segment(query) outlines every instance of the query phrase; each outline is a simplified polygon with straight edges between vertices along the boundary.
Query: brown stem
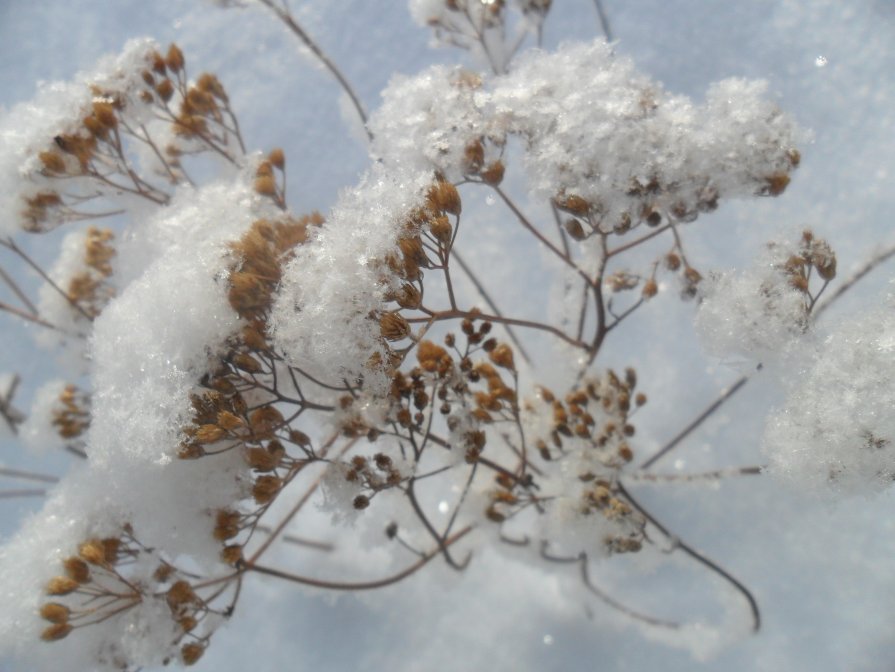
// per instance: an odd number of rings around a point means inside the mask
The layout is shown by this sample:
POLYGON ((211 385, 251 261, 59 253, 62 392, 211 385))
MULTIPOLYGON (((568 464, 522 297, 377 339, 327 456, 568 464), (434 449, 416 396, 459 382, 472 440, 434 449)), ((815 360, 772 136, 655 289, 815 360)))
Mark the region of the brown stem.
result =
MULTIPOLYGON (((413 574, 442 552, 440 546, 423 555, 418 561, 401 571, 397 573, 381 579, 363 582, 347 583, 329 581, 300 576, 277 569, 245 562, 241 567, 244 571, 251 571, 306 585, 332 590, 349 591, 357 591, 377 589, 395 584, 413 574)), ((473 527, 467 526, 444 541, 444 546, 451 546, 471 531, 473 527)))
POLYGON ((353 88, 335 64, 328 56, 311 38, 308 34, 294 19, 288 10, 274 6, 271 0, 260 0, 261 3, 267 7, 287 26, 324 66, 337 81, 349 98, 364 126, 368 138, 372 143, 373 137, 367 126, 367 116, 360 101, 353 88))

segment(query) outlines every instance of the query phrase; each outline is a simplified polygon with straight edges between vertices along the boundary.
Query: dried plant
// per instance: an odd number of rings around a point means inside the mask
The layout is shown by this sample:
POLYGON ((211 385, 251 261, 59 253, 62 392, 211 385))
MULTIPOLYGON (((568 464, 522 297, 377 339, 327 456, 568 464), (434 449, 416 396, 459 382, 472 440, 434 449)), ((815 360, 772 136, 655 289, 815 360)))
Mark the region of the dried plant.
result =
MULTIPOLYGON (((728 79, 711 87, 702 106, 666 92, 601 40, 546 52, 522 48, 540 40, 550 1, 414 0, 410 9, 440 42, 482 55, 491 73, 439 66, 392 81, 369 119, 346 79, 282 2, 258 0, 319 59, 348 94, 370 137, 371 167, 358 186, 345 191, 328 215, 294 213, 287 198, 285 152, 248 153, 224 84, 210 72, 191 78, 183 51, 141 40, 65 90, 50 123, 24 140, 18 193, 2 197, 19 218, 0 245, 39 272, 46 284, 35 301, 5 270, 0 277, 20 302, 0 307, 40 328, 78 363, 74 382, 46 386, 28 419, 13 406, 18 377, 0 389, 0 419, 14 431, 50 434, 86 463, 53 486, 43 511, 8 543, 4 563, 30 562, 19 609, 30 619, 22 635, 81 652, 72 658, 109 670, 199 660, 219 626, 235 613, 246 577, 262 574, 323 589, 362 590, 395 584, 437 559, 462 572, 482 544, 499 544, 518 559, 577 574, 589 594, 631 619, 674 633, 687 619, 652 615, 628 606, 590 580, 589 565, 609 556, 670 551, 685 555, 740 596, 754 631, 760 627, 758 603, 741 580, 693 548, 634 497, 625 482, 662 477, 648 471, 744 384, 745 378, 653 455, 643 455, 637 439, 638 416, 649 412, 650 374, 607 359, 604 346, 624 323, 678 286, 680 298, 700 300, 698 323, 713 348, 770 363, 812 340, 819 298, 837 275, 831 244, 806 230, 800 241, 775 241, 756 268, 741 275, 708 273, 688 253, 686 236, 725 199, 780 196, 800 163, 800 130, 766 97, 762 83, 728 79), (313 498, 333 513, 333 526, 373 520, 403 567, 376 580, 323 580, 265 560, 273 544, 289 539, 301 509, 313 498), (481 193, 504 206, 501 225, 518 228, 549 260, 564 291, 563 312, 548 318, 545 306, 518 316, 499 307, 506 283, 522 282, 526 261, 495 258, 493 268, 469 263, 458 252, 458 239, 475 242, 483 224, 465 205, 481 193), (55 266, 44 272, 16 240, 63 226, 71 228, 55 266), (506 178, 524 174, 542 210, 528 215, 506 178), (204 160, 230 169, 227 179, 209 180, 204 160), (148 257, 134 254, 134 242, 155 246, 148 257), (551 341, 533 356, 538 335, 551 341)), ((875 382, 851 377, 822 357, 768 428, 767 449, 772 468, 847 487, 892 481, 892 423, 883 407, 892 395, 868 395, 875 382), (852 420, 817 396, 831 382, 856 388, 852 420), (828 426, 821 457, 805 455, 819 425, 828 426)), ((892 337, 891 318, 870 317, 879 339, 892 337)), ((759 474, 756 466, 688 478, 759 474)), ((825 349, 870 327, 861 325, 832 337, 825 349)), ((853 366, 872 369, 873 346, 853 366)), ((10 477, 56 479, 5 469, 10 477)))

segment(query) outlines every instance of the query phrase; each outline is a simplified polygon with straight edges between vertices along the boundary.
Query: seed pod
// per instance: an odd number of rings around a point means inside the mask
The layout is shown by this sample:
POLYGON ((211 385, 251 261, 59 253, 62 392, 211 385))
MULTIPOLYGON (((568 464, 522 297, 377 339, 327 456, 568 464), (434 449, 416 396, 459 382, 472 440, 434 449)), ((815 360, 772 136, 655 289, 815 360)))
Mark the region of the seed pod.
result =
POLYGON ((169 48, 165 58, 165 63, 170 70, 174 72, 179 72, 184 67, 185 61, 182 51, 176 46, 178 45, 172 43, 169 48))
POLYGON ((459 193, 456 188, 452 183, 444 181, 439 181, 429 189, 428 197, 435 209, 455 215, 459 215, 461 211, 461 201, 459 193))
POLYGON ((304 433, 300 431, 296 430, 291 430, 289 433, 289 437, 291 441, 302 447, 306 447, 311 445, 311 440, 309 436, 304 433))
POLYGON ((467 173, 479 173, 484 162, 484 147, 480 140, 475 140, 468 144, 464 150, 464 168, 467 173))
POLYGON ((275 196, 277 192, 276 182, 272 176, 268 175, 259 175, 254 181, 253 186, 255 191, 259 194, 267 196, 275 196))
POLYGON ((221 557, 222 561, 228 564, 233 565, 240 561, 243 557, 243 550, 241 545, 229 545, 224 547, 221 553, 221 557))
POLYGON ((586 217, 590 209, 590 204, 582 197, 575 195, 567 195, 565 196, 560 196, 555 199, 555 203, 557 207, 579 217, 586 217))
POLYGON ((42 151, 38 156, 46 171, 58 174, 66 172, 66 167, 64 159, 57 152, 51 151, 42 151))
POLYGON ((58 576, 51 579, 48 583, 45 591, 47 595, 54 596, 62 596, 70 593, 77 589, 79 585, 76 581, 64 576, 58 576))
POLYGON ((177 612, 182 606, 189 604, 196 603, 198 598, 190 584, 184 580, 179 580, 172 585, 166 593, 166 600, 170 608, 173 612, 177 612))
POLYGON ((95 539, 86 541, 79 546, 78 551, 79 556, 85 561, 90 564, 101 565, 105 564, 106 558, 104 548, 101 541, 95 539))
POLYGON ((263 505, 272 501, 276 496, 282 487, 282 480, 276 476, 261 476, 255 482, 252 493, 255 500, 259 505, 263 505))
POLYGON ((276 168, 280 170, 284 170, 285 164, 285 156, 283 150, 279 148, 275 148, 268 154, 268 159, 276 168))
POLYGON ((224 429, 216 425, 210 424, 206 424, 199 427, 194 437, 197 442, 204 445, 214 443, 222 439, 227 435, 224 429))
POLYGON ((380 331, 384 339, 391 341, 399 341, 408 337, 411 333, 411 329, 409 324, 405 318, 397 313, 384 313, 380 319, 380 331))
POLYGON ((45 603, 40 610, 40 617, 52 623, 60 624, 68 622, 70 614, 70 609, 65 605, 58 603, 45 603))
POLYGON ((109 129, 114 129, 119 124, 113 108, 112 104, 105 102, 94 102, 92 106, 93 114, 102 126, 109 129))
POLYGON ((440 242, 445 245, 449 244, 452 236, 453 228, 447 216, 439 215, 432 219, 429 224, 429 228, 433 236, 440 242))
POLYGON ((61 640, 67 636, 72 631, 72 626, 67 623, 56 623, 45 629, 41 634, 41 639, 48 642, 61 640))
POLYGON ((646 299, 652 298, 657 294, 658 290, 658 285, 654 279, 648 279, 644 284, 642 288, 642 296, 646 299))
POLYGON ((405 283, 399 290, 395 299, 400 307, 410 309, 415 309, 419 307, 421 303, 421 293, 414 285, 405 283))
POLYGON ((498 160, 488 166, 480 175, 485 183, 493 186, 497 186, 502 182, 505 172, 504 164, 499 160, 498 160))
POLYGON ((155 88, 156 92, 164 102, 168 102, 172 99, 174 92, 174 86, 170 79, 165 79, 157 84, 155 88))
POLYGON ((571 218, 564 223, 564 227, 566 231, 574 240, 579 241, 586 239, 586 234, 579 220, 571 218))
POLYGON ((88 565, 81 559, 74 557, 70 557, 65 560, 63 564, 65 571, 67 577, 80 584, 89 582, 90 578, 90 571, 88 565))
POLYGON ((765 183, 759 193, 762 195, 778 196, 784 192, 790 181, 790 177, 785 173, 776 173, 765 178, 765 183))
POLYGON ((488 353, 491 361, 496 365, 500 367, 505 368, 511 371, 515 371, 513 352, 511 348, 506 344, 501 343, 488 353))
POLYGON ((256 447, 252 447, 247 450, 245 454, 246 463, 253 469, 260 472, 265 472, 274 470, 279 465, 279 459, 264 448, 256 447))
POLYGON ((359 495, 354 498, 353 503, 353 507, 357 510, 363 510, 369 507, 370 501, 368 497, 364 495, 359 495))
POLYGON ((181 649, 181 657, 184 665, 189 666, 193 665, 201 658, 206 648, 201 645, 196 643, 187 643, 181 649))
POLYGON ((262 372, 262 366, 256 359, 249 355, 244 353, 239 353, 233 357, 233 364, 238 368, 252 374, 262 372))

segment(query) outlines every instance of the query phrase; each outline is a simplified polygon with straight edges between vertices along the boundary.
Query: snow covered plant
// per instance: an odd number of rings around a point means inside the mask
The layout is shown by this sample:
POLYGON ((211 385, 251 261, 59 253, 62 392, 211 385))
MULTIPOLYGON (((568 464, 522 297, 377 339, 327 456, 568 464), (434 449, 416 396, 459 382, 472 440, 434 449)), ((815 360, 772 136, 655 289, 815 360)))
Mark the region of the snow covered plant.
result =
POLYGON ((45 86, 33 102, 13 108, 0 121, 0 246, 40 275, 39 298, 30 299, 28 279, 0 274, 14 299, 0 305, 61 354, 58 375, 38 392, 28 417, 13 406, 17 376, 3 378, 2 421, 28 445, 63 447, 79 459, 46 496, 45 504, 0 551, 0 643, 34 668, 125 670, 174 662, 196 664, 257 573, 322 589, 359 590, 392 585, 437 560, 463 571, 482 547, 500 547, 506 557, 560 572, 573 567, 588 594, 673 641, 687 619, 651 616, 620 603, 591 581, 588 567, 610 556, 681 554, 726 583, 758 629, 758 606, 744 584, 666 529, 626 488, 625 478, 644 474, 659 453, 635 466, 638 418, 647 413, 650 373, 608 359, 605 346, 624 322, 674 293, 701 300, 699 324, 717 350, 761 358, 801 342, 799 386, 768 426, 767 447, 773 467, 845 484, 893 480, 891 386, 875 361, 890 356, 895 339, 887 311, 823 339, 812 332, 812 314, 837 265, 830 245, 807 231, 798 242, 773 243, 755 271, 710 276, 695 267, 684 237, 725 199, 781 195, 800 161, 800 130, 767 96, 764 83, 729 78, 710 87, 701 103, 667 92, 604 41, 566 44, 551 52, 531 48, 550 9, 550 1, 413 0, 410 11, 443 42, 470 50, 491 67, 489 73, 442 65, 392 80, 369 119, 343 75, 282 3, 257 0, 294 34, 345 89, 369 136, 370 167, 356 186, 346 188, 327 215, 295 212, 287 196, 287 158, 281 148, 249 153, 224 84, 214 75, 189 70, 182 50, 139 39, 71 83, 45 86), (395 561, 379 578, 320 579, 269 559, 273 545, 302 538, 301 510, 311 500, 331 513, 333 529, 352 529, 395 561), (485 263, 469 262, 458 249, 490 245, 492 228, 518 236, 529 257, 492 247, 485 263), (506 300, 535 267, 551 274, 556 288, 515 301, 506 300), (36 240, 65 229, 56 263, 45 271, 35 259, 36 240), (847 391, 845 402, 818 393, 832 384, 847 391), (854 363, 830 352, 853 351, 854 363))

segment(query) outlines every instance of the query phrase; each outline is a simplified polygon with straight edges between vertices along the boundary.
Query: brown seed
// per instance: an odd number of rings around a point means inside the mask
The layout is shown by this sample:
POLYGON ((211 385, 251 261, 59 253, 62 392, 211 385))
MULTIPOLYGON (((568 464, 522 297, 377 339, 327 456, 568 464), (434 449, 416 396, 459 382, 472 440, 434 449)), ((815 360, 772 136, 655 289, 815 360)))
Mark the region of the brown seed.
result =
POLYGON ((571 218, 564 223, 564 227, 566 231, 574 240, 579 241, 586 239, 586 234, 579 220, 571 218))
POLYGON ((586 200, 579 196, 575 195, 558 196, 555 200, 557 207, 579 217, 586 217, 590 209, 590 205, 586 200))
POLYGON ((262 366, 258 360, 247 354, 243 353, 239 353, 233 357, 233 364, 238 368, 249 373, 258 373, 262 371, 262 366))
POLYGON ((439 181, 429 189, 428 196, 430 200, 437 210, 441 210, 454 215, 459 215, 461 211, 461 201, 459 193, 456 188, 452 183, 444 181, 439 181))
POLYGON ((185 63, 184 57, 182 52, 177 45, 172 43, 169 48, 165 58, 165 63, 170 70, 177 72, 183 68, 185 63))
POLYGON ((92 106, 93 114, 100 124, 106 128, 111 129, 117 127, 118 121, 112 104, 105 102, 94 102, 92 106))
POLYGON ((776 173, 765 178, 765 184, 760 193, 763 195, 777 196, 783 193, 787 187, 790 181, 790 177, 785 173, 776 173))
POLYGON ((272 502, 282 487, 282 480, 276 476, 260 476, 255 482, 252 493, 256 503, 263 505, 272 502))
POLYGON ((204 445, 214 443, 222 439, 227 435, 224 429, 216 425, 210 424, 206 424, 199 427, 194 437, 197 442, 204 445))
POLYGON ((101 541, 95 540, 89 540, 81 544, 78 548, 78 556, 89 564, 98 565, 103 565, 106 560, 105 551, 101 541))
POLYGON ((500 367, 505 368, 511 371, 515 371, 513 351, 507 344, 501 343, 488 353, 491 361, 496 365, 500 367))
POLYGON ((391 341, 399 341, 410 336, 411 332, 410 326, 406 319, 398 313, 384 313, 380 319, 380 331, 384 339, 391 341))
POLYGON ((353 503, 353 507, 357 510, 363 510, 369 507, 370 501, 368 497, 364 495, 359 495, 354 498, 353 503))
POLYGON ((56 623, 45 629, 41 634, 41 639, 48 642, 61 640, 67 636, 72 631, 72 626, 67 623, 56 623))
POLYGON ((469 173, 478 173, 484 162, 484 147, 480 140, 475 140, 467 145, 464 151, 464 155, 465 171, 469 173))
POLYGON ((166 594, 166 600, 172 611, 176 611, 184 605, 197 602, 198 598, 190 584, 184 580, 179 580, 170 587, 166 594))
POLYGON ((64 159, 57 152, 49 151, 42 151, 38 156, 46 171, 57 174, 66 172, 66 167, 64 159))
POLYGON ((67 606, 59 603, 47 603, 41 606, 40 613, 41 618, 50 622, 60 624, 65 623, 69 620, 70 610, 67 606))
POLYGON ((187 643, 181 649, 181 657, 185 666, 190 666, 198 662, 204 653, 205 649, 202 645, 195 643, 187 643))
POLYGON ((269 175, 261 175, 254 180, 253 186, 255 191, 261 195, 270 196, 275 196, 277 193, 276 183, 273 177, 269 175))
POLYGON ((74 557, 70 557, 65 560, 63 564, 65 571, 67 577, 72 580, 80 584, 87 583, 90 579, 90 571, 88 565, 81 559, 74 557))
POLYGON ((279 148, 275 148, 269 153, 268 158, 271 164, 272 164, 281 171, 284 170, 285 164, 285 156, 283 150, 279 148))
POLYGON ((497 186, 502 182, 505 172, 504 164, 499 160, 498 160, 488 166, 480 175, 485 183, 493 186, 497 186))
POLYGON ((451 240, 453 229, 448 217, 440 215, 431 220, 429 223, 429 228, 432 234, 438 241, 444 245, 449 244, 451 240))
POLYGON ((168 102, 172 99, 174 92, 174 86, 170 79, 165 79, 157 84, 155 88, 156 92, 164 102, 168 102))
POLYGON ((221 557, 222 561, 228 564, 233 565, 240 561, 243 557, 243 553, 242 546, 238 545, 229 545, 224 547, 221 553, 221 557))

